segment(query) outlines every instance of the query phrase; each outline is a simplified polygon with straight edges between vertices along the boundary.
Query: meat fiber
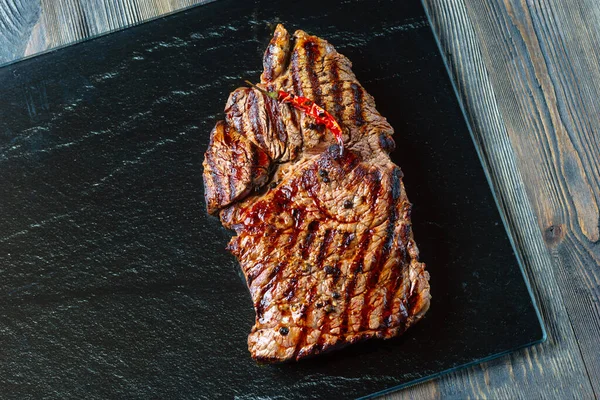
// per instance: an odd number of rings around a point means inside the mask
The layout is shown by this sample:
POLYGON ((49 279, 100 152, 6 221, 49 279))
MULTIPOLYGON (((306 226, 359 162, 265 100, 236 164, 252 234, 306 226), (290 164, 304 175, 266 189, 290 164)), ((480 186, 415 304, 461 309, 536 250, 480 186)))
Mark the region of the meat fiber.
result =
POLYGON ((388 153, 394 149, 393 129, 377 111, 373 99, 358 82, 346 57, 338 53, 327 41, 298 30, 292 39, 283 26, 278 25, 264 56, 264 69, 259 86, 270 91, 282 90, 309 98, 333 114, 344 130, 345 151, 341 154, 332 134, 311 117, 252 88, 239 88, 231 94, 225 108, 226 120, 216 123, 204 161, 205 196, 208 212, 219 215, 224 226, 237 232, 227 247, 238 259, 246 279, 256 312, 256 320, 248 339, 249 352, 256 360, 270 362, 296 360, 371 338, 389 338, 399 335, 422 317, 430 305, 429 276, 419 258, 411 227, 411 206, 406 195, 400 168, 390 161, 388 153))

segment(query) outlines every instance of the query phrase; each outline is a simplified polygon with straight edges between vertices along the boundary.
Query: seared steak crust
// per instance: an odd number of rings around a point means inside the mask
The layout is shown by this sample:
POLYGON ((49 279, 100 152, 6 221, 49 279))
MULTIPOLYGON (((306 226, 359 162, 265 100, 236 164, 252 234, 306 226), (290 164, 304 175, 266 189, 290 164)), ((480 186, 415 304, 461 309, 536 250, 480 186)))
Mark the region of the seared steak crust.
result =
POLYGON ((210 213, 220 212, 221 223, 237 232, 227 247, 239 260, 248 284, 256 312, 256 322, 248 338, 249 351, 256 360, 274 362, 298 359, 369 338, 389 338, 400 334, 422 317, 429 307, 429 276, 419 258, 411 227, 411 206, 405 192, 400 168, 390 161, 388 154, 394 147, 393 129, 375 108, 374 100, 360 85, 351 70, 351 62, 324 40, 297 30, 292 41, 286 30, 279 24, 265 54, 261 86, 269 90, 284 90, 313 100, 334 115, 344 130, 345 152, 341 155, 331 132, 315 124, 314 119, 253 89, 241 87, 232 93, 225 108, 226 121, 217 123, 204 161, 204 176, 207 207, 210 213))

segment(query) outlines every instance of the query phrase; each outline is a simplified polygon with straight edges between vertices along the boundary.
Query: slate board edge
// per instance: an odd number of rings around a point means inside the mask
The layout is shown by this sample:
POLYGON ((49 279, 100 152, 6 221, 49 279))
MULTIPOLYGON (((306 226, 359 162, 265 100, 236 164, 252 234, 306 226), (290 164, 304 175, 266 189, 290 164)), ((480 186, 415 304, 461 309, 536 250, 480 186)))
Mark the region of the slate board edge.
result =
POLYGON ((544 336, 540 339, 531 343, 521 345, 515 348, 480 359, 441 371, 428 376, 417 379, 407 383, 389 388, 357 399, 358 400, 362 400, 371 399, 398 391, 418 384, 436 379, 447 374, 481 364, 500 358, 522 349, 538 344, 543 343, 546 339, 546 331, 542 325, 544 336))
MULTIPOLYGON (((426 16, 440 55, 460 109, 465 123, 477 154, 498 211, 508 238, 515 255, 520 270, 536 313, 542 333, 542 337, 537 341, 527 345, 515 349, 512 351, 525 347, 544 342, 547 340, 547 331, 530 282, 528 278, 525 270, 523 258, 516 244, 512 233, 509 226, 507 218, 504 211, 500 206, 499 200, 496 194, 495 186, 488 170, 485 165, 483 155, 478 145, 471 125, 467 117, 467 110, 461 98, 455 81, 452 75, 448 61, 445 55, 439 38, 434 28, 433 21, 428 9, 425 4, 424 0, 420 0, 426 16)), ((488 361, 496 357, 482 360, 481 362, 488 361)), ((499 356, 505 354, 500 352, 499 356)))
POLYGON ((436 379, 446 374, 491 361, 505 356, 522 349, 546 342, 547 338, 547 331, 529 280, 525 271, 523 258, 517 247, 514 239, 509 227, 507 219, 505 214, 499 203, 491 176, 488 170, 485 166, 483 156, 480 149, 477 145, 472 127, 467 117, 467 111, 461 98, 455 81, 452 76, 450 66, 441 46, 441 42, 434 28, 433 21, 428 9, 425 4, 424 0, 420 0, 422 6, 428 21, 429 27, 433 36, 460 109, 487 181, 508 238, 514 253, 538 320, 542 335, 540 338, 532 342, 477 360, 441 371, 431 375, 414 380, 405 384, 396 386, 358 398, 361 399, 371 399, 398 391, 405 388, 436 379))

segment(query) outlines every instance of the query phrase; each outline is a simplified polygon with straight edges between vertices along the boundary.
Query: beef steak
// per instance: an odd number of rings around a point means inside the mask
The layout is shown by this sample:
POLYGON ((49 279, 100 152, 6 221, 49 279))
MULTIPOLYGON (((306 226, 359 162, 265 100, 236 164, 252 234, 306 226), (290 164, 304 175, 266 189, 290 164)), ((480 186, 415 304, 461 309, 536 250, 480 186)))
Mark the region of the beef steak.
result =
POLYGON ((236 230, 228 248, 238 258, 247 281, 256 312, 256 321, 247 340, 252 357, 260 361, 277 362, 302 358, 370 338, 389 338, 400 334, 422 317, 429 307, 429 276, 419 258, 411 227, 411 206, 405 192, 400 168, 391 162, 388 153, 394 148, 393 129, 377 111, 373 99, 358 82, 346 57, 338 53, 327 41, 298 30, 292 39, 283 26, 278 25, 264 56, 260 87, 269 90, 282 90, 310 98, 334 115, 344 130, 345 151, 341 154, 332 134, 311 117, 252 88, 239 88, 231 94, 225 108, 226 120, 216 123, 204 161, 205 197, 209 213, 218 213, 224 226, 236 230))

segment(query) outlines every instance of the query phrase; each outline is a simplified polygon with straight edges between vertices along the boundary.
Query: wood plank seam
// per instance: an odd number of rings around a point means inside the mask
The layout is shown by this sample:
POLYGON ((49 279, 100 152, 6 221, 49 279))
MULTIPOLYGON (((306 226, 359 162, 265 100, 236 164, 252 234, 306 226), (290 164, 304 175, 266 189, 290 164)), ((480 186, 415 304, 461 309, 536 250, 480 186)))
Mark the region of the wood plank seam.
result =
POLYGON ((585 161, 589 162, 593 152, 579 151, 578 148, 585 149, 584 145, 575 141, 581 139, 582 132, 570 123, 569 119, 576 115, 575 109, 567 110, 561 103, 569 105, 574 98, 567 98, 567 91, 574 87, 579 90, 579 80, 574 77, 573 62, 577 58, 567 57, 563 54, 554 54, 546 48, 557 44, 557 48, 566 48, 562 34, 557 36, 555 41, 545 41, 546 35, 541 30, 545 25, 548 29, 559 24, 554 19, 554 11, 560 7, 544 7, 538 10, 532 9, 539 2, 525 2, 521 11, 512 9, 509 15, 517 21, 514 25, 523 39, 523 45, 529 56, 524 60, 532 60, 531 68, 534 72, 541 93, 539 103, 544 114, 540 117, 550 122, 544 125, 546 143, 542 143, 552 154, 547 159, 551 161, 553 176, 548 182, 554 182, 559 200, 553 202, 558 207, 555 211, 566 224, 568 230, 557 237, 550 237, 549 247, 554 257, 555 273, 562 284, 559 288, 568 296, 565 302, 568 311, 568 319, 574 331, 586 371, 590 378, 594 395, 598 397, 600 386, 597 379, 600 375, 600 364, 596 355, 598 350, 590 352, 589 347, 595 345, 586 338, 600 336, 599 322, 598 294, 593 292, 581 293, 571 300, 569 292, 577 290, 577 281, 581 281, 584 287, 594 288, 600 278, 595 272, 593 265, 599 262, 594 250, 598 248, 599 211, 596 199, 599 195, 598 177, 596 177, 595 194, 590 182, 595 180, 584 171, 591 171, 598 162, 583 166, 585 161), (559 246, 578 253, 573 265, 582 265, 574 272, 575 276, 566 273, 567 260, 560 256, 559 246), (581 313, 595 315, 595 323, 575 322, 574 318, 581 313), (549 13, 543 26, 539 21, 540 15, 547 8, 549 13), (564 60, 567 65, 559 70, 553 65, 564 60), (590 260, 590 268, 585 268, 585 258, 590 260), (562 83, 564 79, 573 80, 570 84, 562 83), (586 155, 587 160, 582 160, 582 153, 586 155))

